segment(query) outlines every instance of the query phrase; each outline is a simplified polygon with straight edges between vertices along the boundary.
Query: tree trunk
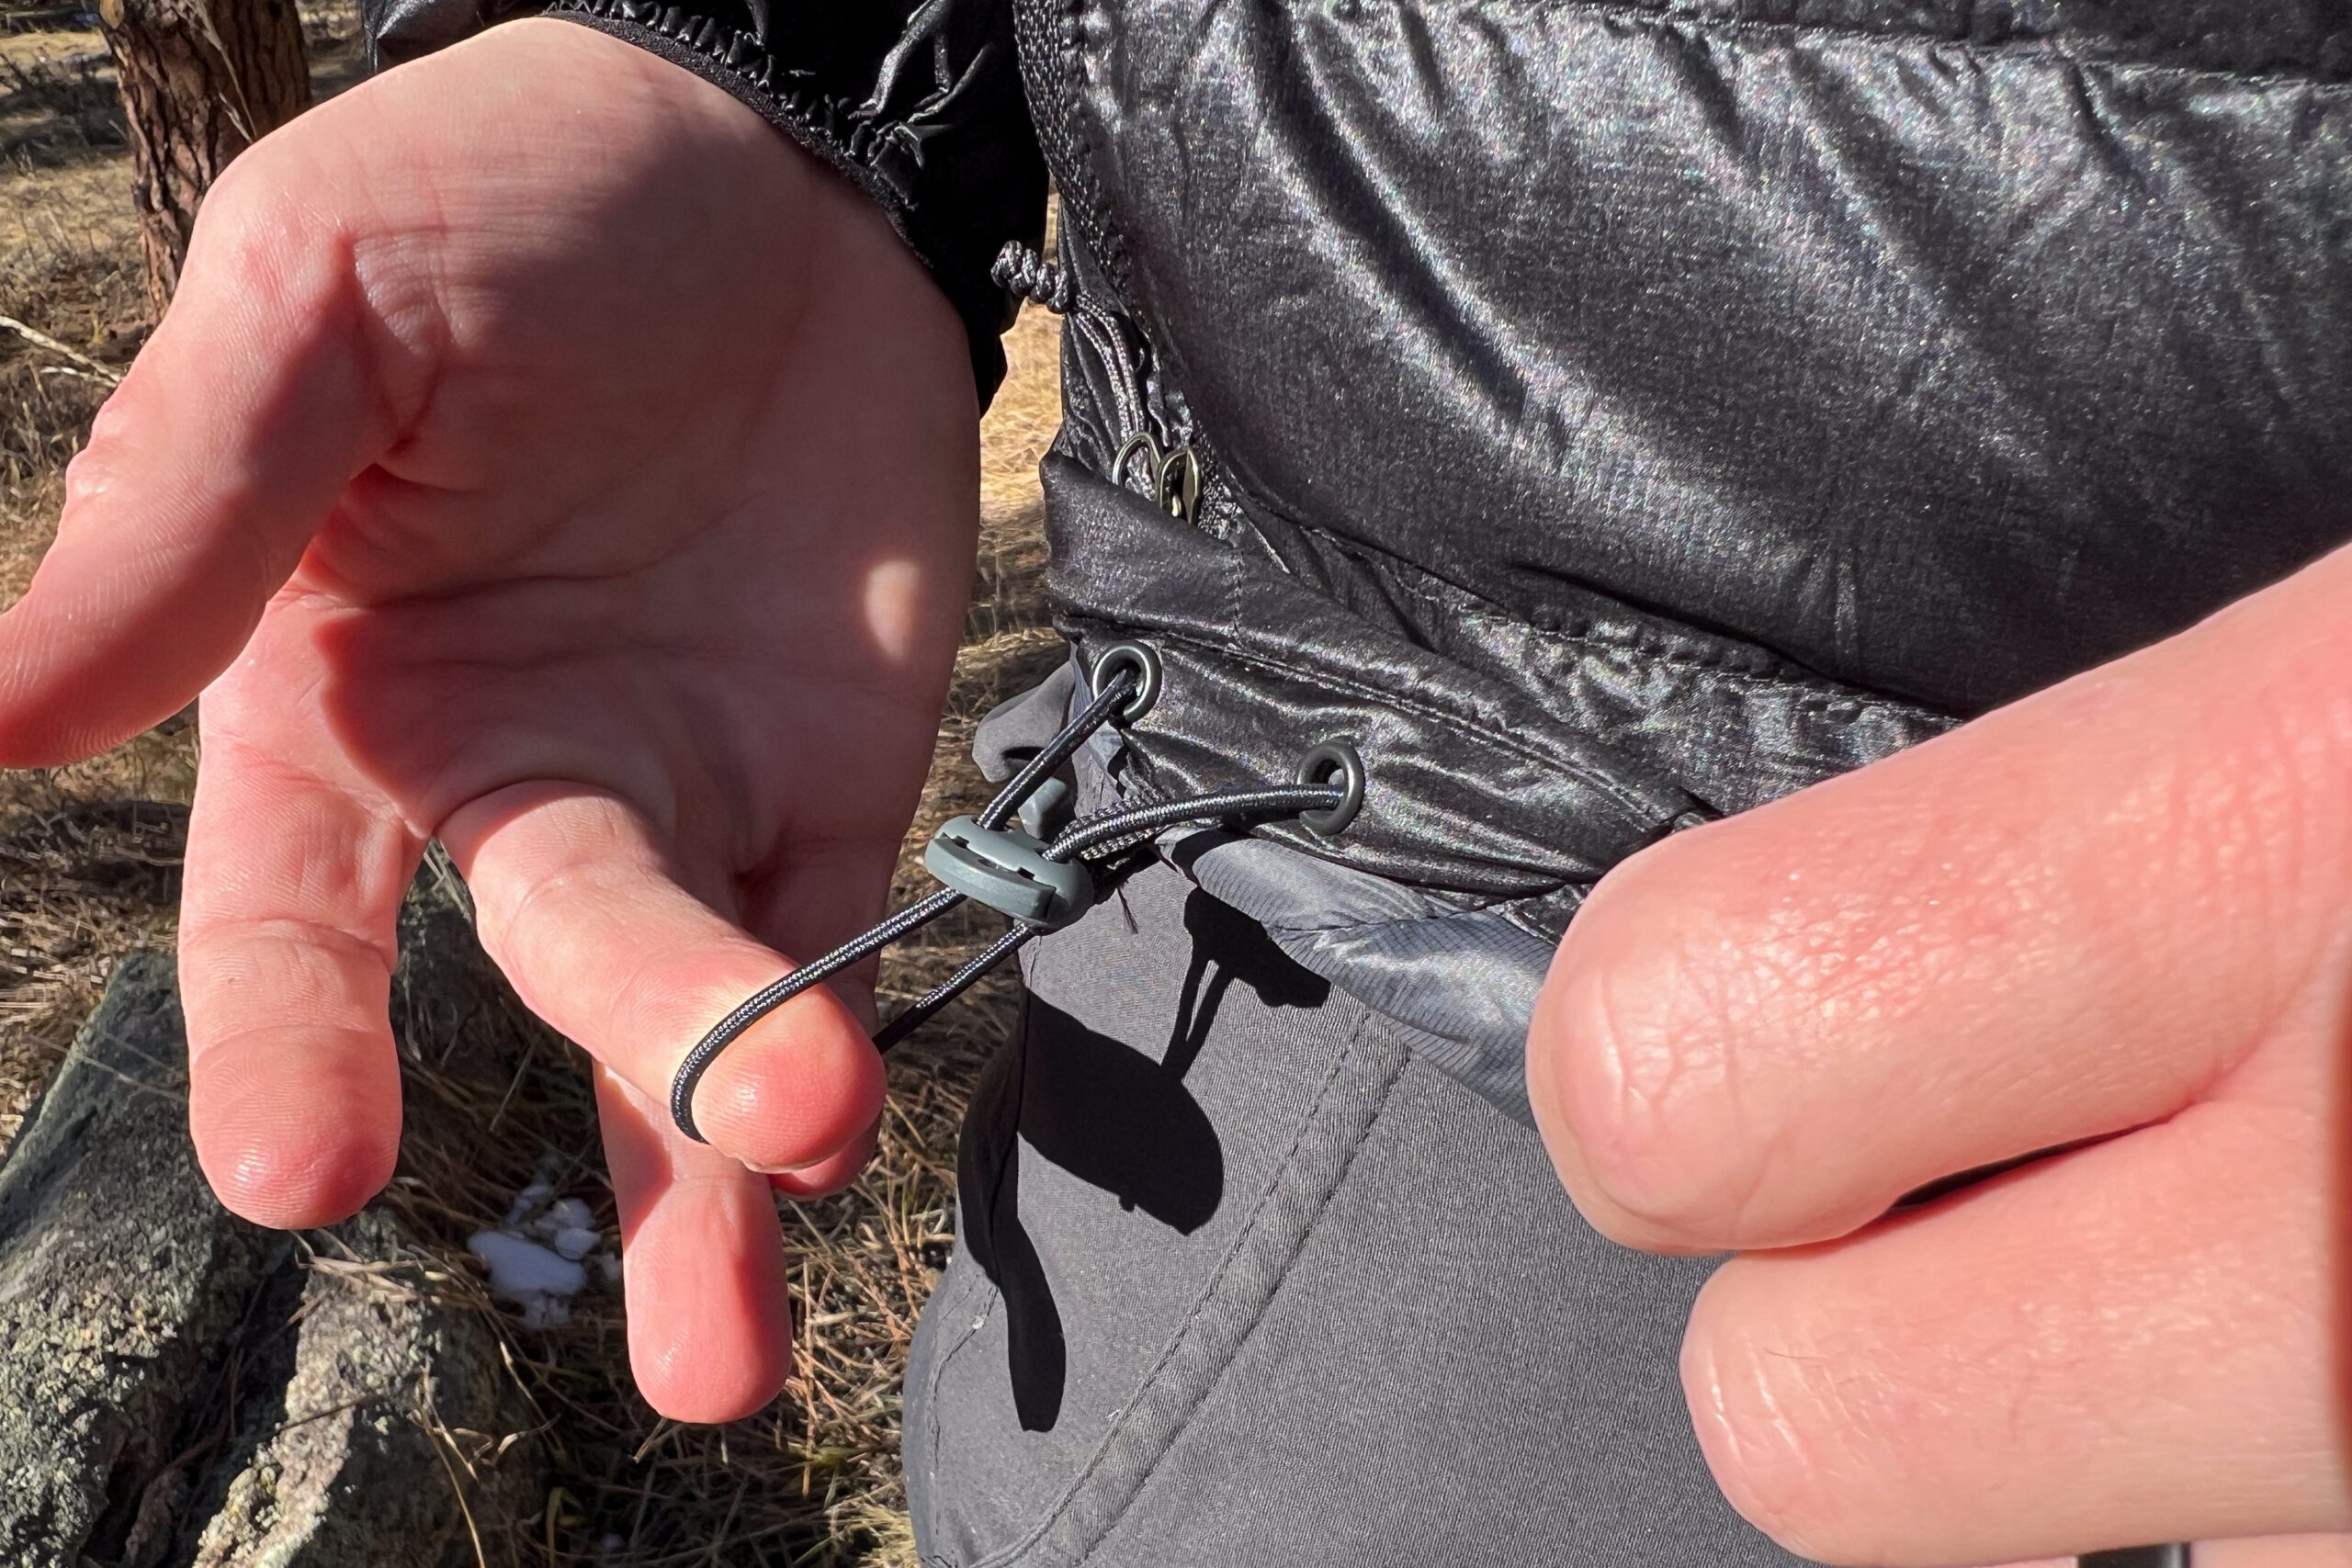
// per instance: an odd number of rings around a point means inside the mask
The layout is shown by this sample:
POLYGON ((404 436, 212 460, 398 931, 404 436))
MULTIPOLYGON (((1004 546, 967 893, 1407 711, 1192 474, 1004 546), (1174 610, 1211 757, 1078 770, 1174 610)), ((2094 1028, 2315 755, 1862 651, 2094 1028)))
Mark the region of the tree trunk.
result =
POLYGON ((176 286, 198 205, 212 181, 235 155, 310 104, 311 86, 300 24, 293 0, 98 0, 99 21, 117 66, 134 157, 134 204, 140 215, 150 299, 158 319, 176 286))

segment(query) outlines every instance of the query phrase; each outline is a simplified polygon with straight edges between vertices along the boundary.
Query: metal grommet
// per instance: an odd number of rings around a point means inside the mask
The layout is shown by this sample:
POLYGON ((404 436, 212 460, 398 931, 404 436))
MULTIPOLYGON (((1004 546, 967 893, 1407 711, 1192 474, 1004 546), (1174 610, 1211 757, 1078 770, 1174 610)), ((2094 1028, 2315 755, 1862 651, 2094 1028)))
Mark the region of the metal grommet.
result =
POLYGON ((1363 806, 1366 784, 1365 768, 1352 740, 1338 738, 1318 744, 1305 756, 1295 780, 1302 784, 1337 784, 1342 790, 1342 800, 1334 807, 1299 813, 1299 821, 1317 837, 1333 838, 1344 830, 1353 820, 1363 806))
POLYGON ((1132 666, 1136 672, 1136 690, 1114 716, 1122 726, 1141 720, 1157 704, 1163 687, 1162 667, 1157 654, 1147 645, 1137 642, 1120 642, 1104 649, 1093 665, 1089 677, 1091 689, 1098 694, 1104 690, 1108 679, 1124 666, 1132 666))

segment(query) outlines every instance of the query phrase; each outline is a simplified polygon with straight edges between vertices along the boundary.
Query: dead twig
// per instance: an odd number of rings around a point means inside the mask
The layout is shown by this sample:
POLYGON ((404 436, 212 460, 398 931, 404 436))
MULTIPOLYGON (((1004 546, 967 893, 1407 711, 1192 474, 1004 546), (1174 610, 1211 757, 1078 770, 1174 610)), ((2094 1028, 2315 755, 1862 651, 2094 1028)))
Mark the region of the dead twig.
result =
POLYGON ((119 386, 123 378, 123 373, 79 352, 13 317, 0 314, 0 327, 11 332, 39 348, 64 358, 80 373, 110 388, 119 386))

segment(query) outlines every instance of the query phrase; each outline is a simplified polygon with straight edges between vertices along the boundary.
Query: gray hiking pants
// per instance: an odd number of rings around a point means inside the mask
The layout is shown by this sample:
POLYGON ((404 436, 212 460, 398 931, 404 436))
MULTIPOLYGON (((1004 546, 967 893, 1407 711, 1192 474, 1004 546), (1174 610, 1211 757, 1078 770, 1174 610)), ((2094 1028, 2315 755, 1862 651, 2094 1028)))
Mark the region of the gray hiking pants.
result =
POLYGON ((1675 1372, 1681 1325, 1709 1263, 1625 1252, 1593 1234, 1566 1198, 1533 1133, 1414 1058, 1382 1019, 1283 957, 1256 927, 1156 864, 1069 930, 1033 944, 1022 1033, 982 1078, 963 1155, 960 1241, 912 1347, 903 1442, 914 1525, 926 1568, 1220 1568, 1306 1562, 1374 1568, 1787 1564, 1795 1562, 1734 1515, 1710 1481, 1692 1438, 1675 1372))

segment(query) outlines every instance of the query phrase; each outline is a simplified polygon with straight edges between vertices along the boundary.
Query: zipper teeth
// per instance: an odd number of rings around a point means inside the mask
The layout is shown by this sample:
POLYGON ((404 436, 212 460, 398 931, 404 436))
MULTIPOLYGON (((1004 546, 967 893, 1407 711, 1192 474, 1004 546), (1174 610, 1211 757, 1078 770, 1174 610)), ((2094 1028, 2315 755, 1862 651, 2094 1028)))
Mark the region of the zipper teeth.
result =
POLYGON ((1072 300, 1066 317, 1106 369, 1118 431, 1112 483, 1125 487, 1128 454, 1139 442, 1149 457, 1144 490, 1157 504, 1189 525, 1195 523, 1203 479, 1202 467, 1189 430, 1180 434, 1153 417, 1140 362, 1149 353, 1148 346, 1133 347, 1125 323, 1073 285, 1065 291, 1072 300))
POLYGON ((1114 440, 1123 446, 1139 437, 1148 437, 1156 448, 1189 450, 1189 441, 1173 441, 1151 416, 1140 359, 1148 350, 1136 351, 1122 321, 1080 287, 1072 269, 1046 260, 1036 250, 1016 240, 1002 246, 990 270, 993 282, 1064 318, 1086 343, 1107 372, 1117 428, 1114 440))
POLYGON ((1074 227, 1114 280, 1124 285, 1126 268, 1124 251, 1095 183, 1077 121, 1076 88, 1080 14, 1090 0, 1004 0, 1012 6, 1016 53, 1040 147, 1061 196, 1064 220, 1074 227))
MULTIPOLYGON (((1128 269, 1124 243, 1102 199, 1080 128, 1078 96, 1081 16, 1092 0, 1003 0, 1012 7, 1015 49, 1041 150, 1060 197, 1062 220, 1091 255, 1114 296, 1128 285, 1128 269)), ((1193 453, 1193 431, 1160 430, 1151 416, 1144 376, 1121 320, 1080 288, 1069 268, 1046 263, 1032 247, 1021 246, 1023 271, 1053 285, 1048 295, 1009 282, 1001 276, 1013 245, 998 256, 999 280, 1073 321, 1107 372, 1122 446, 1141 433, 1162 444, 1162 450, 1193 453)), ((1193 455, 1194 472, 1200 474, 1200 459, 1193 455)))
POLYGON ((1097 307, 1082 300, 1069 319, 1110 371, 1115 414, 1119 423, 1118 438, 1123 443, 1141 434, 1157 436, 1143 391, 1141 373, 1129 352, 1122 330, 1097 307))

